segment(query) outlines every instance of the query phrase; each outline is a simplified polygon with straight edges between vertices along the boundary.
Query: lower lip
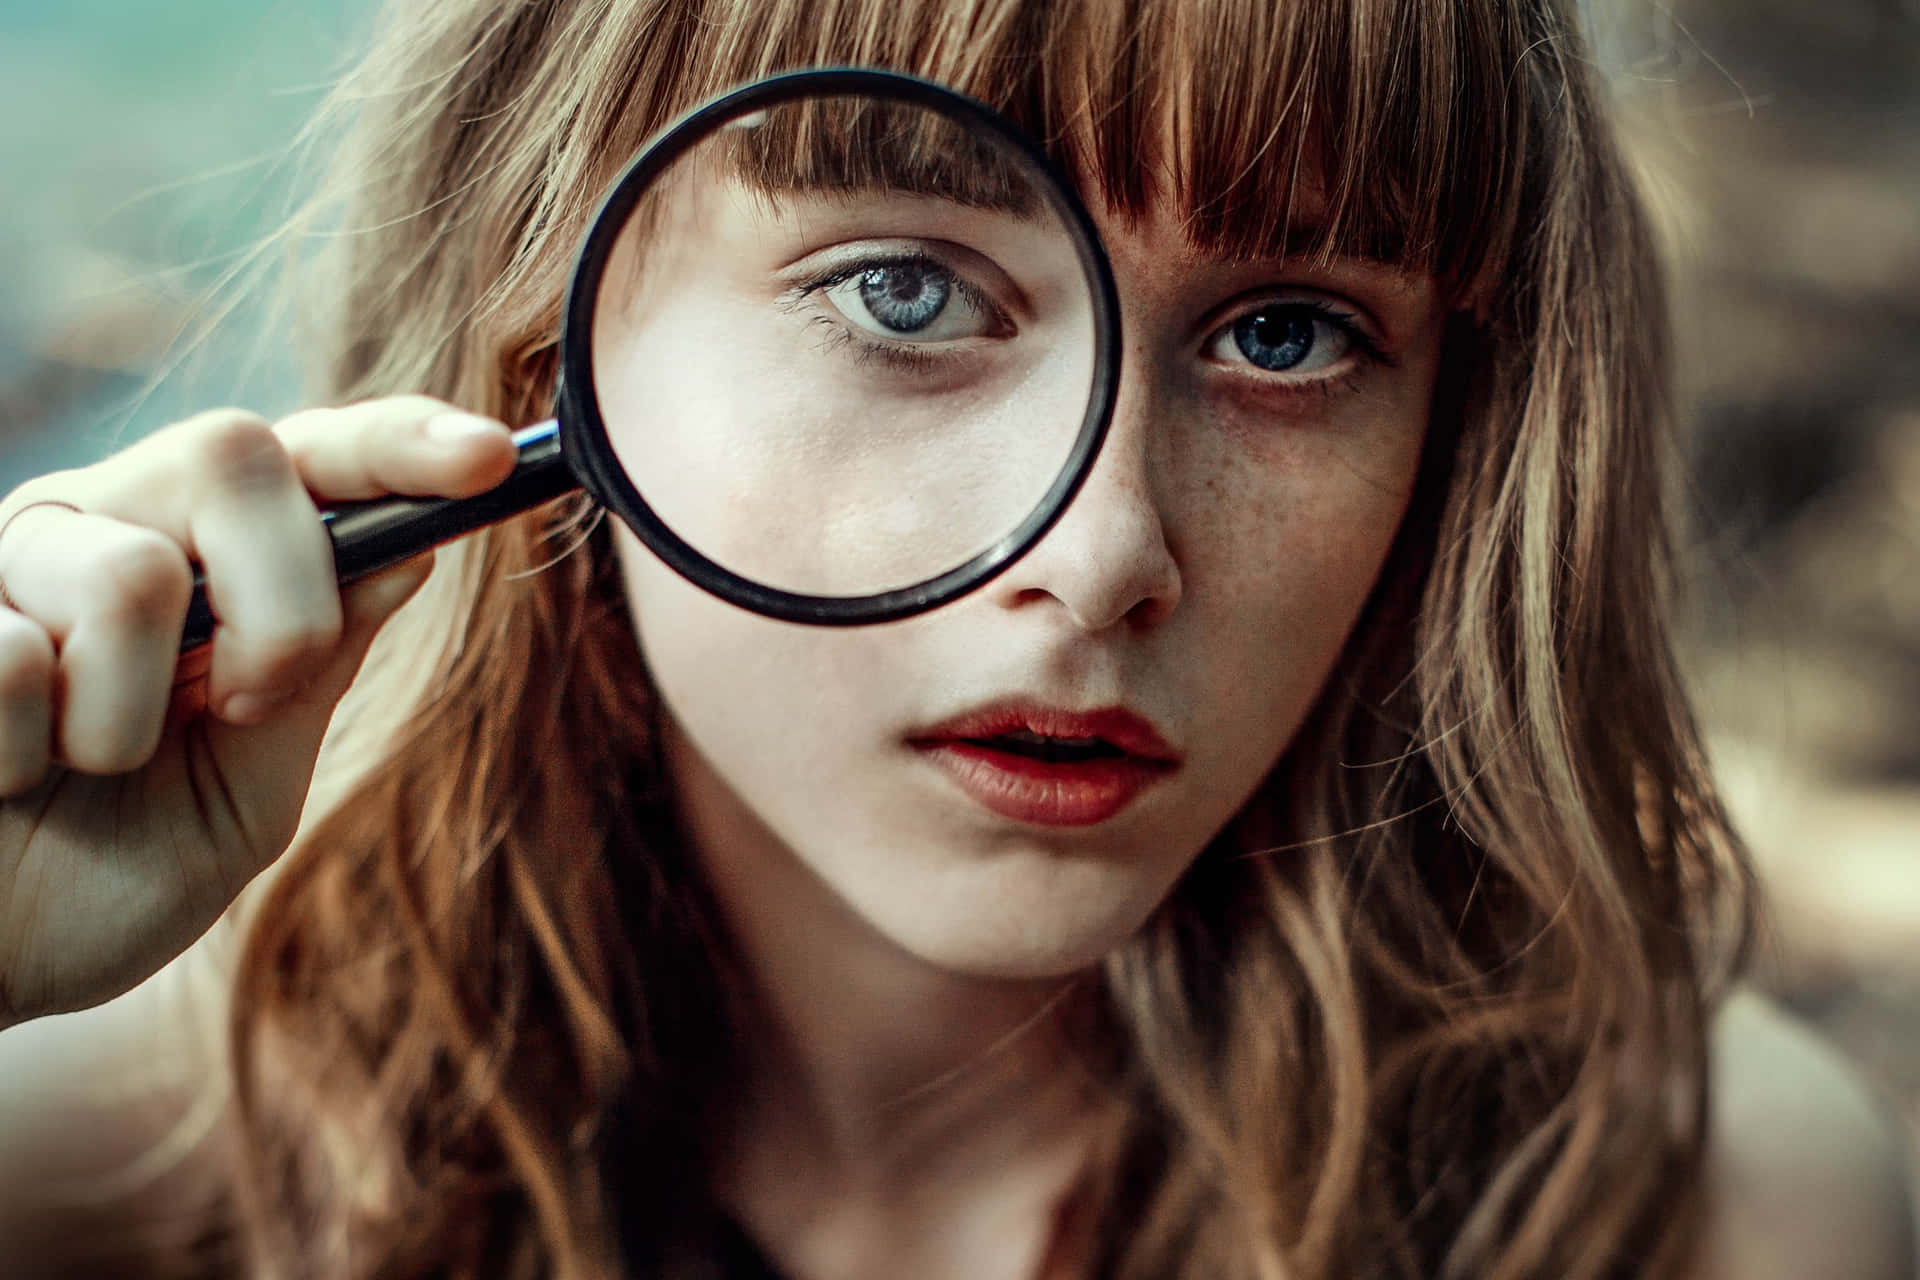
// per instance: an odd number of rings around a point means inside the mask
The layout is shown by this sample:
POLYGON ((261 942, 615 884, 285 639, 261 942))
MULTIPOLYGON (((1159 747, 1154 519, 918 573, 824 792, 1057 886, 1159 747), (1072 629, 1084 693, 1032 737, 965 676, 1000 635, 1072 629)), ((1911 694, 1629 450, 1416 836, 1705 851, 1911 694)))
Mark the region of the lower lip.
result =
POLYGON ((1051 827, 1093 826, 1117 815, 1139 795, 1173 770, 1171 764, 1132 757, 1100 759, 1076 763, 1042 761, 965 741, 946 740, 918 745, 920 750, 977 803, 1001 817, 1020 822, 1051 827))

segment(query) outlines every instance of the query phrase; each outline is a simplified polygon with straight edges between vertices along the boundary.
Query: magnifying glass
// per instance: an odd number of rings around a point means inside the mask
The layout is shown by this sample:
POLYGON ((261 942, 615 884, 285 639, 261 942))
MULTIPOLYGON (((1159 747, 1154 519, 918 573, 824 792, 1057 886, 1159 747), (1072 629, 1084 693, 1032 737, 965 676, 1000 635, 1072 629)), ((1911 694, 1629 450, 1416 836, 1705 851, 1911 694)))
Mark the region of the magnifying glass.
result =
MULTIPOLYGON (((325 511, 340 581, 350 581, 582 487, 673 569, 717 597, 775 619, 822 625, 874 624, 930 610, 982 585, 1032 547, 1057 520, 1093 465, 1113 410, 1119 375, 1119 315, 1112 273, 1087 211, 1036 144, 992 108, 928 81, 872 69, 786 72, 730 92, 684 116, 643 148, 610 189, 580 249, 566 301, 556 419, 516 433, 520 462, 501 487, 471 499, 386 498, 325 511)), ((206 644, 214 621, 197 587, 182 648, 206 644)))

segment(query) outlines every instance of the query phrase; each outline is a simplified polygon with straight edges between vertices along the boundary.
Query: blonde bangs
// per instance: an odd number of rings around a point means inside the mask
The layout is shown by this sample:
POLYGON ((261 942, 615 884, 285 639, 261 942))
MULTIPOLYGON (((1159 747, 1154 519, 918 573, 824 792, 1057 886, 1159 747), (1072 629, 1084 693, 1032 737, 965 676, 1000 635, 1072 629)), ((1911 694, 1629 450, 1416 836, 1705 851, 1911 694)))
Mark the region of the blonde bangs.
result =
POLYGON ((1240 258, 1351 255, 1433 275, 1455 299, 1481 295, 1512 255, 1525 157, 1512 143, 1524 109, 1527 33, 1499 20, 1422 0, 1295 1, 1225 0, 1201 5, 1184 0, 1063 0, 1047 5, 991 0, 717 0, 693 27, 688 102, 774 71, 803 66, 856 65, 891 67, 944 83, 994 105, 1027 129, 1080 184, 1087 203, 1132 220, 1162 201, 1185 225, 1195 249, 1240 258))

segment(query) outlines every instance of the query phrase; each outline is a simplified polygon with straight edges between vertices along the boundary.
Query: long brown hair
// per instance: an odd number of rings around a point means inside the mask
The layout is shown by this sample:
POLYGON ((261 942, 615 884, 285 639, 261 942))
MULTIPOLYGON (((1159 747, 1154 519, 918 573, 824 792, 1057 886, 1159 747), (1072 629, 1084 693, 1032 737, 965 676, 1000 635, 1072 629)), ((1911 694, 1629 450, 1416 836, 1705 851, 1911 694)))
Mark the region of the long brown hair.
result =
MULTIPOLYGON (((1689 1241, 1704 1122, 1705 1030, 1712 989, 1745 935, 1745 869, 1710 786, 1667 648, 1662 507, 1669 413, 1662 289, 1647 232, 1565 0, 1129 0, 402 0, 332 107, 347 132, 330 188, 306 217, 327 258, 308 275, 333 322, 327 399, 421 390, 516 421, 544 414, 569 251, 615 165, 673 114, 717 89, 789 65, 898 66, 1001 105, 1122 216, 1167 201, 1197 244, 1232 254, 1279 250, 1298 181, 1318 178, 1326 212, 1320 250, 1361 250, 1435 275, 1456 309, 1419 491, 1374 595, 1320 704, 1259 793, 1104 972, 1096 1061, 1124 1112, 1099 1183, 1098 1272, 1122 1277, 1598 1276, 1676 1273, 1689 1241)), ((721 1111, 734 1043, 726 946, 675 823, 654 752, 654 709, 604 541, 565 504, 461 545, 387 633, 335 726, 306 831, 252 911, 233 1007, 238 1206, 255 1267, 282 1275, 607 1275, 625 1266, 690 1268, 713 1218, 701 1192, 703 1130, 721 1111)))

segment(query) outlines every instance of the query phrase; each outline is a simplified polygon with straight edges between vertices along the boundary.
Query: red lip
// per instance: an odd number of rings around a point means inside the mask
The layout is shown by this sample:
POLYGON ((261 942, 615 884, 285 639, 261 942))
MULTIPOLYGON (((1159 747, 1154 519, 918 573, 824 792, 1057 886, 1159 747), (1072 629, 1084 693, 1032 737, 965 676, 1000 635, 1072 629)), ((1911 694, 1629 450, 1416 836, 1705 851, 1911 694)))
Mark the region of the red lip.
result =
POLYGON ((1178 767, 1180 757, 1148 720, 1120 706, 1075 713, 1028 702, 1005 702, 981 708, 909 737, 909 744, 924 754, 968 795, 990 811, 1014 821, 1055 827, 1096 825, 1117 815, 1144 791, 1178 767), (992 739, 1021 732, 1059 739, 1098 739, 1109 754, 1082 760, 1040 759, 995 745, 992 739))

